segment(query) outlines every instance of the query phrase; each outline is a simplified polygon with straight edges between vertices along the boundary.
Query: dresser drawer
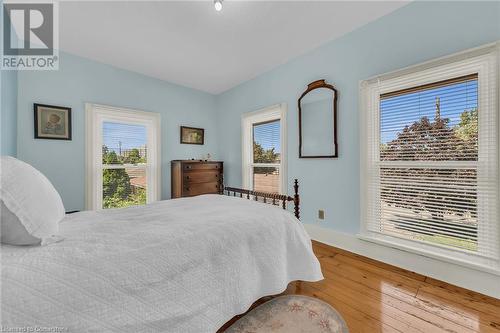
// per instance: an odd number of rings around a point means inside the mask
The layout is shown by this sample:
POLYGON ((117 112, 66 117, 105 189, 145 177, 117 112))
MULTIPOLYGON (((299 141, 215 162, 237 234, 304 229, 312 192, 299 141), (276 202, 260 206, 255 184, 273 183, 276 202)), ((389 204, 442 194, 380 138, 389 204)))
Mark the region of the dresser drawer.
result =
POLYGON ((183 163, 183 169, 184 171, 188 171, 207 170, 221 170, 221 164, 217 163, 183 163))
POLYGON ((173 160, 171 163, 171 197, 174 198, 187 197, 205 194, 216 194, 220 193, 223 187, 223 161, 187 160, 173 160))
POLYGON ((194 196, 204 194, 215 194, 219 193, 219 190, 221 185, 217 182, 212 182, 210 183, 203 183, 188 185, 184 185, 183 187, 183 191, 182 195, 185 196, 194 196))
POLYGON ((198 172, 194 171, 192 172, 188 172, 183 175, 183 181, 185 185, 190 184, 200 183, 215 182, 219 182, 220 180, 220 172, 216 170, 212 170, 200 171, 198 169, 198 172))

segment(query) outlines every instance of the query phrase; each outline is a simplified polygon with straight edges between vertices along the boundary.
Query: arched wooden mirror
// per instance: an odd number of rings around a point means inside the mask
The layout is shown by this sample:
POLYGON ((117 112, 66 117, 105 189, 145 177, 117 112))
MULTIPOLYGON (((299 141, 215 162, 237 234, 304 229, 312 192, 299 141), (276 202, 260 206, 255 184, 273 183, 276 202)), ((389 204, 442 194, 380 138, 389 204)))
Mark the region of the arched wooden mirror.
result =
POLYGON ((299 158, 334 158, 338 157, 337 136, 337 90, 331 85, 326 83, 325 80, 318 80, 309 84, 306 90, 301 96, 298 101, 299 115, 299 158))

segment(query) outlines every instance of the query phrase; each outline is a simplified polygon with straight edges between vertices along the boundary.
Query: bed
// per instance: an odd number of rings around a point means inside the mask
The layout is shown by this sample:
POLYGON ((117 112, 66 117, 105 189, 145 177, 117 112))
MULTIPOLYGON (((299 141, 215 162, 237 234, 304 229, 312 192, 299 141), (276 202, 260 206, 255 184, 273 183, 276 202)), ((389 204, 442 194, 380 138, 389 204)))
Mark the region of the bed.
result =
POLYGON ((3 327, 36 327, 61 328, 71 332, 215 332, 233 316, 245 312, 252 303, 261 297, 282 292, 292 280, 317 281, 323 278, 319 263, 313 253, 310 239, 301 224, 294 215, 278 206, 240 198, 251 193, 232 191, 234 196, 210 195, 162 201, 139 207, 83 212, 67 215, 60 224, 60 235, 64 240, 44 246, 26 247, 2 245, 1 299, 3 327))

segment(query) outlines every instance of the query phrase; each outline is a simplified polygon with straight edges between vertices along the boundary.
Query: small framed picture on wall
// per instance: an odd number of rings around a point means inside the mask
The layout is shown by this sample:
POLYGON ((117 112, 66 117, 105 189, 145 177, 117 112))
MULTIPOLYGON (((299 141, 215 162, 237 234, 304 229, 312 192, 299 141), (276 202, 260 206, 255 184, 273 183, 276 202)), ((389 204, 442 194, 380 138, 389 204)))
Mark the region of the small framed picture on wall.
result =
POLYGON ((204 129, 202 128, 195 128, 191 127, 181 126, 180 129, 181 130, 180 135, 180 140, 181 144, 192 144, 203 145, 204 143, 204 129))
POLYGON ((72 135, 71 108, 58 106, 40 104, 34 103, 34 135, 35 139, 72 140, 72 135))

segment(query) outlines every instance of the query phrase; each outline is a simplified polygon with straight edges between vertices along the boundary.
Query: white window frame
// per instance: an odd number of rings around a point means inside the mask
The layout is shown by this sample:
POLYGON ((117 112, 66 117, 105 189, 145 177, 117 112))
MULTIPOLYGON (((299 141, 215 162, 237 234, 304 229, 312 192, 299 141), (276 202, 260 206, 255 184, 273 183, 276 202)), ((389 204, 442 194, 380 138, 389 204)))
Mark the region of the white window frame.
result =
POLYGON ((245 113, 242 116, 242 180, 243 188, 253 190, 253 176, 252 171, 254 166, 265 167, 278 167, 280 176, 279 187, 279 193, 284 194, 288 194, 287 179, 287 107, 286 103, 280 103, 263 109, 251 112, 245 113), (268 122, 280 119, 280 142, 281 148, 279 164, 269 163, 253 163, 253 125, 268 122))
POLYGON ((85 205, 87 210, 97 210, 102 209, 103 197, 102 171, 106 168, 116 168, 116 166, 105 166, 102 162, 102 152, 103 122, 110 122, 145 126, 147 130, 147 138, 148 156, 146 166, 128 165, 120 165, 119 168, 145 168, 147 176, 147 204, 161 199, 161 144, 160 117, 159 113, 149 112, 103 105, 87 103, 85 104, 86 116, 86 203, 85 205))
MULTIPOLYGON (((382 75, 360 82, 360 103, 361 107, 360 124, 360 140, 361 144, 360 157, 361 227, 359 238, 365 240, 396 248, 491 273, 500 275, 500 222, 493 217, 488 215, 488 220, 492 223, 493 233, 497 239, 494 250, 497 254, 496 258, 486 258, 476 254, 472 254, 452 249, 442 248, 428 244, 368 231, 370 199, 373 205, 377 204, 377 194, 370 188, 371 176, 370 171, 375 169, 374 163, 380 164, 379 144, 380 140, 380 95, 386 93, 446 80, 471 74, 478 73, 478 88, 479 128, 478 138, 479 142, 478 161, 471 162, 463 161, 449 161, 444 163, 454 167, 467 167, 473 164, 477 167, 479 177, 481 170, 480 164, 486 162, 480 158, 485 154, 482 136, 494 136, 497 144, 496 156, 489 155, 489 162, 493 161, 498 167, 499 145, 498 139, 499 87, 500 42, 462 52, 382 75), (481 128, 489 128, 486 134, 481 128), (373 159, 369 156, 379 156, 373 159), (374 114, 369 110, 375 110, 374 114)), ((478 224, 478 247, 481 248, 481 239, 485 237, 483 223, 478 224)), ((392 165, 399 165, 403 167, 409 164, 405 161, 391 161, 392 165)), ((496 186, 496 195, 498 199, 499 176, 497 170, 495 180, 496 186)), ((478 203, 478 213, 485 210, 479 198, 478 203)), ((426 161, 423 164, 433 164, 426 161)), ((498 203, 496 216, 498 216, 498 203)))

